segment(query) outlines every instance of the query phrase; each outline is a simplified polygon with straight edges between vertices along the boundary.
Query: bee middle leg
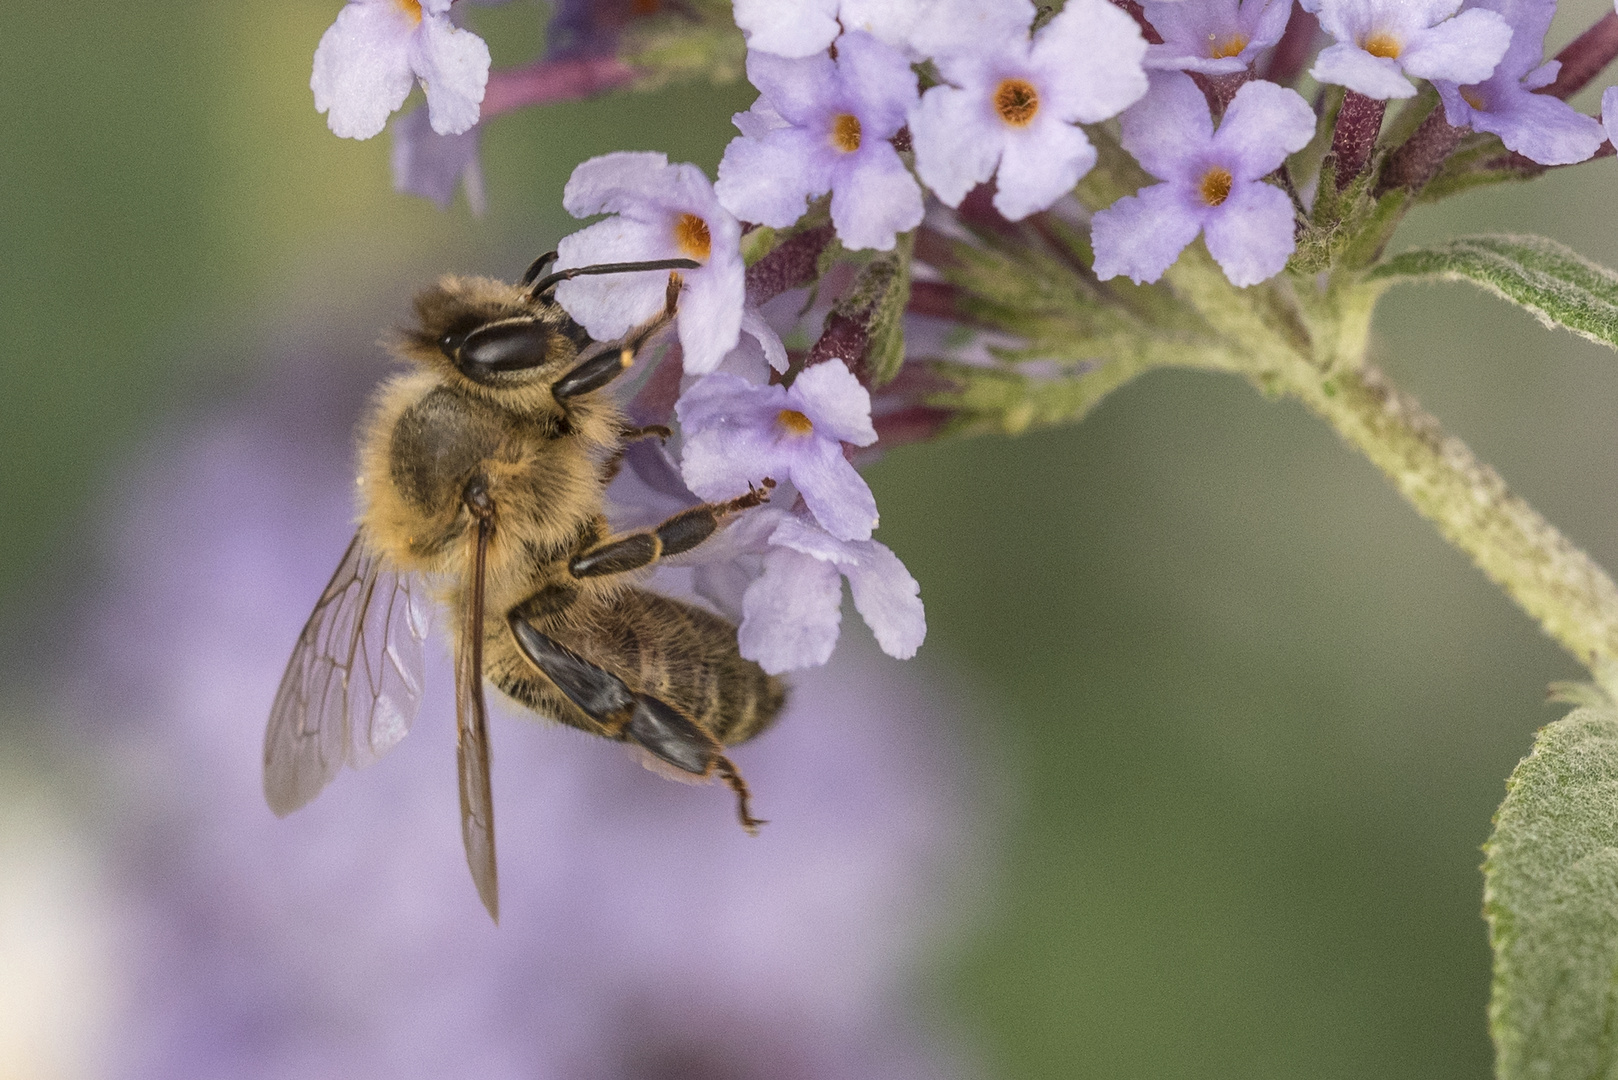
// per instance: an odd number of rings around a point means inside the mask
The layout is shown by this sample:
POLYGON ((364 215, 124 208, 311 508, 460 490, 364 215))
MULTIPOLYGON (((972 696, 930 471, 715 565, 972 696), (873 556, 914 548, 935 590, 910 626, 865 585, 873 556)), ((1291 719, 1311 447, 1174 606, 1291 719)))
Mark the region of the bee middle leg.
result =
POLYGON ((660 558, 692 549, 714 533, 725 516, 766 503, 776 482, 766 477, 759 488, 751 489, 747 494, 723 503, 703 503, 672 516, 654 528, 607 539, 573 557, 568 564, 569 572, 576 578, 593 577, 626 572, 648 566, 660 558))
POLYGON ((750 813, 750 790, 716 739, 675 708, 651 695, 633 692, 620 678, 580 657, 539 630, 514 610, 507 621, 521 653, 569 700, 603 728, 607 737, 633 742, 675 768, 700 777, 719 775, 737 796, 737 814, 744 829, 754 835, 762 822, 750 813))
POLYGON ((620 446, 603 463, 603 483, 610 483, 620 472, 627 447, 625 444, 647 438, 656 438, 665 441, 673 435, 671 428, 655 424, 638 427, 624 427, 620 432, 620 446))

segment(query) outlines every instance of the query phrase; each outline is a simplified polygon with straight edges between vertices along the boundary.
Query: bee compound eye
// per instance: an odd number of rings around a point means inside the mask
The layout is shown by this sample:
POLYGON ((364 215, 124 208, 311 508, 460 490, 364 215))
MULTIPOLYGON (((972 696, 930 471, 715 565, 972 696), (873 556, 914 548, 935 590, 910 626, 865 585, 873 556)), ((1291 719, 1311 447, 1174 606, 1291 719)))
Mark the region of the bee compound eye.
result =
POLYGON ((529 369, 543 364, 548 358, 551 330, 535 322, 507 322, 481 327, 464 336, 455 352, 450 354, 463 374, 476 381, 491 373, 529 369))

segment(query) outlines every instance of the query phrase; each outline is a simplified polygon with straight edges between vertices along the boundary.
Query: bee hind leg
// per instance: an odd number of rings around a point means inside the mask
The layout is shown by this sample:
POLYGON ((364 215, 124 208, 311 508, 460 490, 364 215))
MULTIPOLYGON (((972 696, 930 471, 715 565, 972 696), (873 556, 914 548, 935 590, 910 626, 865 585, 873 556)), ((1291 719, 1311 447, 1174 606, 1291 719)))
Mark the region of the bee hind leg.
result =
POLYGON ((732 762, 723 754, 720 743, 677 709, 650 695, 633 692, 621 679, 578 656, 514 613, 507 620, 521 652, 570 700, 603 728, 606 736, 635 743, 661 761, 695 777, 719 776, 737 796, 738 816, 744 829, 753 835, 764 822, 750 815, 750 791, 732 762))

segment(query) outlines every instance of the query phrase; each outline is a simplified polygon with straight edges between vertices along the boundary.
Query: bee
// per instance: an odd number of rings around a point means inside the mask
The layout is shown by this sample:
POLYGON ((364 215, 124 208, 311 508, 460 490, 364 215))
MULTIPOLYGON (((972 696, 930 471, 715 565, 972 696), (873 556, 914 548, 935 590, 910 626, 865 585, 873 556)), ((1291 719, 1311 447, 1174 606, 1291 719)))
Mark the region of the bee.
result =
POLYGON ((719 777, 733 790, 742 827, 756 833, 746 782, 722 750, 764 730, 784 704, 785 686, 739 653, 735 626, 703 609, 638 587, 639 570, 702 543, 731 516, 768 501, 770 479, 730 502, 695 505, 647 530, 613 535, 603 512, 604 492, 630 440, 669 436, 666 427, 632 428, 607 389, 675 314, 683 270, 700 264, 680 259, 574 268, 541 277, 554 252, 535 261, 518 285, 479 277, 446 277, 416 297, 417 324, 390 343, 412 369, 381 386, 359 437, 359 528, 300 635, 271 708, 264 744, 264 787, 271 810, 283 816, 310 802, 344 764, 359 767, 380 757, 406 734, 420 703, 426 586, 453 612, 459 785, 463 840, 475 886, 491 916, 498 922, 498 893, 484 678, 512 700, 546 717, 638 749, 647 762, 686 780, 719 777), (670 270, 665 306, 655 318, 617 343, 597 343, 554 301, 554 285, 575 275, 670 270))

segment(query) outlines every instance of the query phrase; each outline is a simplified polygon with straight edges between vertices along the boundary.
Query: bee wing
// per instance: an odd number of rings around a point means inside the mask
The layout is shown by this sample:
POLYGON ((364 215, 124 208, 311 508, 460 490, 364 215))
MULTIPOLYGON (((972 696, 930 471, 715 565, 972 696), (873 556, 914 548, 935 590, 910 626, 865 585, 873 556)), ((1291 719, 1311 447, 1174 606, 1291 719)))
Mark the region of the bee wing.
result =
POLYGON ((498 892, 487 719, 483 687, 482 650, 484 631, 484 579, 486 551, 492 523, 486 518, 477 521, 471 578, 465 596, 462 629, 456 649, 457 760, 464 846, 475 886, 491 917, 498 923, 498 892))
POLYGON ((388 567, 357 532, 301 633, 271 709, 264 745, 264 785, 267 802, 275 813, 283 816, 311 801, 345 763, 357 768, 371 763, 403 739, 416 715, 422 694, 423 642, 427 632, 427 610, 417 581, 388 567))

